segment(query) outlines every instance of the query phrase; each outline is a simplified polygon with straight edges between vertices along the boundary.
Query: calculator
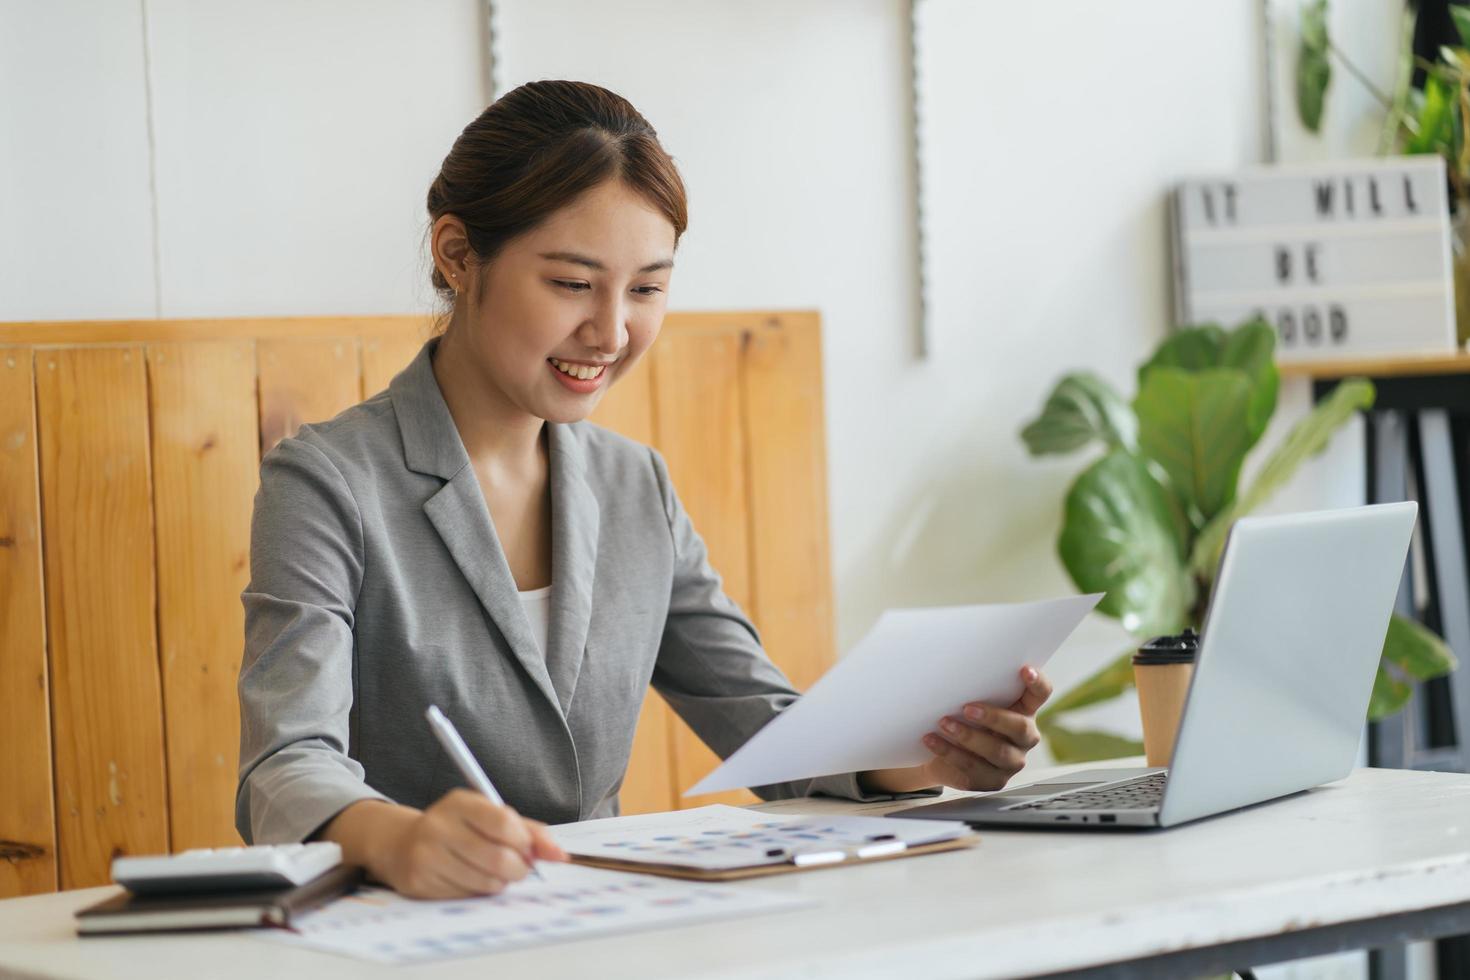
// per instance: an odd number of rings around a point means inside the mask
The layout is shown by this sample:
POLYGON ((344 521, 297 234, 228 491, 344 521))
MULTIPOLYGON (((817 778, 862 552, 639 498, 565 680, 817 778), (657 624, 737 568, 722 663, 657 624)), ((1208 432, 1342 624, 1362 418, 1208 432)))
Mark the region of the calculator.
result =
POLYGON ((293 887, 311 881, 342 862, 341 846, 333 841, 194 849, 170 855, 115 857, 111 868, 113 881, 138 894, 220 891, 293 887))

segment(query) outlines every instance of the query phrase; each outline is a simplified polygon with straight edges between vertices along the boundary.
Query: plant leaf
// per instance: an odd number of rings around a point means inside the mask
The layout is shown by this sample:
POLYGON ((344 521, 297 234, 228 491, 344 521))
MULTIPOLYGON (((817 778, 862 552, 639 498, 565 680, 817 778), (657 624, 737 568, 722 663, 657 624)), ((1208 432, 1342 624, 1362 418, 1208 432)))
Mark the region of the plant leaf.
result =
POLYGON ((1370 699, 1367 716, 1369 721, 1377 721, 1396 713, 1406 705, 1412 693, 1412 689, 1409 684, 1393 676, 1384 665, 1380 663, 1370 699))
POLYGON ((1314 0, 1302 8, 1296 77, 1297 105, 1300 118, 1305 128, 1314 133, 1320 130, 1326 92, 1331 79, 1331 67, 1328 53, 1327 0, 1314 0))
POLYGON ((1470 46, 1470 7, 1459 4, 1450 4, 1448 8, 1451 17, 1459 34, 1463 46, 1470 46))
POLYGON ((1214 324, 1179 328, 1168 337, 1138 372, 1139 388, 1144 387, 1151 372, 1159 367, 1173 367, 1196 373, 1215 368, 1237 368, 1248 376, 1251 387, 1248 420, 1252 446, 1265 431, 1276 404, 1280 377, 1274 362, 1276 330, 1258 315, 1228 331, 1214 324))
POLYGON ((1107 592, 1097 609, 1120 620, 1130 632, 1157 635, 1173 632, 1185 624, 1195 596, 1194 581, 1186 572, 1183 561, 1184 545, 1173 522, 1165 492, 1139 458, 1115 449, 1080 474, 1066 497, 1063 526, 1058 542, 1058 554, 1078 588, 1084 592, 1107 592))
POLYGON ((1065 695, 1044 707, 1037 715, 1039 721, 1086 706, 1115 698, 1134 685, 1134 675, 1132 665, 1133 650, 1131 648, 1082 681, 1065 695))
POLYGON ((1405 143, 1405 154, 1449 153, 1453 142, 1453 110, 1454 94, 1452 88, 1433 71, 1425 75, 1423 100, 1418 113, 1418 128, 1405 143))
POLYGON ((1212 368, 1191 373, 1176 367, 1156 367, 1147 373, 1133 405, 1139 422, 1139 449, 1163 467, 1196 527, 1203 524, 1233 501, 1241 465, 1253 441, 1250 422, 1251 383, 1245 371, 1228 368, 1212 368))
POLYGON ((1457 660, 1446 643, 1433 632, 1414 620, 1395 614, 1391 617, 1386 634, 1382 655, 1369 705, 1368 718, 1375 722, 1402 710, 1412 695, 1414 681, 1423 681, 1446 675, 1458 667, 1457 660))
POLYGON ((1328 5, 1326 0, 1311 0, 1301 9, 1300 26, 1300 34, 1303 44, 1317 52, 1326 53, 1329 45, 1327 25, 1328 5))
POLYGON ((1229 528, 1236 518, 1252 511, 1284 485, 1307 459, 1322 452, 1335 432, 1356 412, 1372 406, 1376 394, 1372 383, 1363 379, 1350 379, 1341 383, 1304 418, 1298 423, 1264 463, 1250 487, 1227 508, 1212 519, 1196 538, 1190 560, 1190 571, 1207 581, 1212 580, 1229 528))
POLYGON ((1141 389, 1146 382, 1148 375, 1156 368, 1167 367, 1178 368, 1192 373, 1222 366, 1222 358, 1227 339, 1226 331, 1215 323, 1179 328, 1169 335, 1158 347, 1151 358, 1138 369, 1138 384, 1141 389))
POLYGON ((1037 723, 1040 733, 1046 740, 1052 756, 1060 764, 1097 761, 1144 754, 1144 748, 1141 742, 1110 733, 1099 731, 1075 731, 1050 721, 1037 723))
POLYGON ((1423 681, 1447 675, 1458 667, 1456 657, 1442 638, 1416 621, 1394 613, 1390 620, 1382 654, 1383 659, 1397 667, 1404 675, 1417 681, 1423 681))
POLYGON ((1328 58, 1303 49, 1299 54, 1297 69, 1297 100, 1299 115, 1304 128, 1313 133, 1320 133, 1322 117, 1324 112, 1326 91, 1331 81, 1331 67, 1328 58))
POLYGON ((1240 325, 1228 335, 1221 353, 1221 366, 1241 369, 1250 377, 1251 393, 1248 408, 1248 422, 1251 432, 1250 445, 1254 445, 1266 429, 1276 407, 1279 384, 1279 374, 1274 359, 1277 332, 1264 319, 1256 318, 1240 325))
POLYGON ((1074 451, 1096 439, 1105 443, 1109 448, 1133 450, 1136 444, 1137 422, 1130 408, 1106 381, 1091 373, 1076 373, 1063 377, 1049 397, 1040 415, 1022 430, 1021 435, 1032 455, 1057 454, 1074 451))
POLYGON ((1447 168, 1459 178, 1458 186, 1463 186, 1466 164, 1464 153, 1464 116, 1467 93, 1467 80, 1464 63, 1458 57, 1467 53, 1462 49, 1452 49, 1457 52, 1456 61, 1459 77, 1455 85, 1457 111, 1450 112, 1451 130, 1451 141, 1450 154, 1446 159, 1447 168))

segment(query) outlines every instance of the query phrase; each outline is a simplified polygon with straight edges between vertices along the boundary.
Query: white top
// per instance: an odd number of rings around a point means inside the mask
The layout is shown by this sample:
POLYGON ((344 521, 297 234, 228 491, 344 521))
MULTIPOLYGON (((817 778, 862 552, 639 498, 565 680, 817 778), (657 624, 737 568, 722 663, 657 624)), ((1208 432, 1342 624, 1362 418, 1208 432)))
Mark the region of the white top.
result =
POLYGON ((540 589, 518 592, 521 605, 532 627, 532 631, 544 658, 547 651, 549 627, 549 612, 551 585, 540 589))
MULTIPOLYGON (((1470 775, 1360 768, 1345 780, 1286 799, 1172 829, 1123 834, 981 829, 979 847, 950 853, 793 874, 719 886, 802 894, 819 904, 800 911, 586 940, 458 959, 433 966, 437 977, 482 977, 491 969, 504 976, 573 977, 595 973, 600 980, 657 980, 694 977, 725 980, 737 975, 884 978, 896 975, 1003 977, 1080 968, 1197 946, 1270 936, 1305 924, 1328 925, 1470 900, 1470 775)), ((203 962, 214 977, 243 980, 310 974, 322 980, 403 979, 403 969, 266 942, 249 931, 78 938, 72 911, 119 893, 115 885, 0 900, 0 975, 119 980, 161 980, 197 976, 203 962)), ((770 813, 873 813, 914 803, 861 804, 828 798, 784 801, 759 808, 770 813)), ((1066 769, 1024 772, 1017 782, 1057 775, 1066 769)))

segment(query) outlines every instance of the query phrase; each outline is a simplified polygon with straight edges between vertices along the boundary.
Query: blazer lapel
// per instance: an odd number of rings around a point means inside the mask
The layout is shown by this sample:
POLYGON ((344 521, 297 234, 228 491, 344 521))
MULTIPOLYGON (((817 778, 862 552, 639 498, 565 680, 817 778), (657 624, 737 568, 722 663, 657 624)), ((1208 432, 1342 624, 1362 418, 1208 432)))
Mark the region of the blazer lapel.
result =
POLYGON ((410 469, 449 481, 426 501, 422 508, 473 591, 501 633, 511 652, 553 706, 563 705, 520 603, 516 586, 473 469, 433 373, 431 357, 439 338, 432 338, 421 349, 414 361, 391 381, 389 390, 404 443, 405 462, 410 469))
POLYGON ((583 660, 590 622, 600 523, 600 506, 585 477, 585 458, 580 444, 570 426, 548 422, 550 484, 552 503, 552 585, 548 637, 547 665, 564 714, 569 710, 583 660))

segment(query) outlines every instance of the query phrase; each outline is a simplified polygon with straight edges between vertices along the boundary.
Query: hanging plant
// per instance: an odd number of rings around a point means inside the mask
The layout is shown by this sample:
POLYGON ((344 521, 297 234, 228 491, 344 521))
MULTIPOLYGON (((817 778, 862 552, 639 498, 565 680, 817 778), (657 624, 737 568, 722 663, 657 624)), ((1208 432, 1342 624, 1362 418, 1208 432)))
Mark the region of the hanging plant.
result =
POLYGON ((1423 37, 1448 39, 1450 43, 1428 42, 1432 57, 1414 53, 1418 18, 1433 16, 1426 7, 1417 14, 1406 8, 1401 25, 1399 68, 1392 95, 1384 93, 1332 41, 1328 29, 1328 0, 1311 0, 1302 7, 1296 71, 1297 110, 1302 123, 1310 132, 1319 133, 1334 59, 1378 101, 1386 113, 1378 153, 1437 154, 1445 160, 1451 199, 1452 275, 1455 293, 1457 333, 1460 343, 1470 342, 1470 143, 1465 136, 1470 107, 1470 6, 1455 4, 1437 10, 1443 22, 1433 23, 1423 37))

